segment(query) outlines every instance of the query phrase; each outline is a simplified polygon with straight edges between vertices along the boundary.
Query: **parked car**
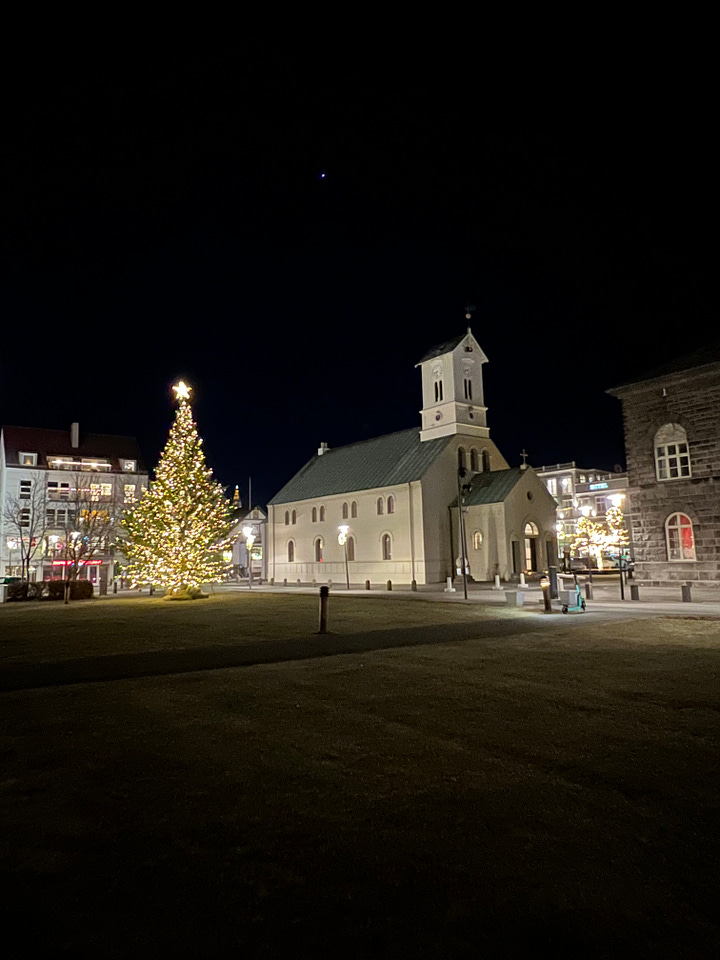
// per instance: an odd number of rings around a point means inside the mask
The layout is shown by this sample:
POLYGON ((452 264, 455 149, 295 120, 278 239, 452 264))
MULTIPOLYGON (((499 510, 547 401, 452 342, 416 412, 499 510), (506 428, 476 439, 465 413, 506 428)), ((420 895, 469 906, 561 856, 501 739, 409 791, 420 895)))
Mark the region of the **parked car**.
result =
POLYGON ((0 585, 7 585, 22 582, 22 578, 18 576, 6 576, 0 579, 0 585))

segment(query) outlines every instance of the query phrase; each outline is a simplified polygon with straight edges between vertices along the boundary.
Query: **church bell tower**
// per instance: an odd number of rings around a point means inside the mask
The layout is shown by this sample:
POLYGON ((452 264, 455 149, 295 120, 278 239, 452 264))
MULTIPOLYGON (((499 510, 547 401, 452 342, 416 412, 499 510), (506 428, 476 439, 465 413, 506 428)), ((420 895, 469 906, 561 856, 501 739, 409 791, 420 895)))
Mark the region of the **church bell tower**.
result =
POLYGON ((433 347, 416 366, 420 367, 422 376, 423 406, 421 412, 421 442, 455 434, 469 437, 488 438, 489 434, 486 418, 487 409, 484 403, 482 365, 488 361, 468 326, 466 333, 459 337, 433 347))

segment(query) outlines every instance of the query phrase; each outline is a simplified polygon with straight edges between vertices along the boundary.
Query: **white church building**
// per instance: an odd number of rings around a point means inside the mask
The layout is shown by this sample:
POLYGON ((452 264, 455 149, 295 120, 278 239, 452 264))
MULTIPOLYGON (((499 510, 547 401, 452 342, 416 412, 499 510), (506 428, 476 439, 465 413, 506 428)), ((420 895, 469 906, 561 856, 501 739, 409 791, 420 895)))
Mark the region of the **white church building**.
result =
POLYGON ((442 582, 461 568, 462 551, 458 510, 459 470, 462 476, 467 564, 471 575, 476 581, 492 580, 496 572, 505 580, 543 571, 557 562, 555 518, 556 503, 531 467, 511 468, 489 436, 483 390, 482 366, 487 359, 469 328, 465 334, 431 349, 416 365, 421 368, 423 403, 420 426, 333 449, 323 443, 315 456, 268 502, 267 576, 275 582, 345 582, 346 570, 352 585, 381 582, 430 584, 442 582), (345 544, 339 541, 340 526, 344 528, 345 544))

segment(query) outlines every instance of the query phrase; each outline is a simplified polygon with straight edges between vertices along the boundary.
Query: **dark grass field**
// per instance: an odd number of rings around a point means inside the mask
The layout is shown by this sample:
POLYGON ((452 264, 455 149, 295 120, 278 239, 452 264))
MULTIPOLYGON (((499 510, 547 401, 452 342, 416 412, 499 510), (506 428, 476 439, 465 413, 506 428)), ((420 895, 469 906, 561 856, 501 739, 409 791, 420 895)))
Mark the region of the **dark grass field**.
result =
MULTIPOLYGON (((720 942, 718 914, 720 622, 687 619, 558 624, 550 631, 520 617, 513 636, 492 637, 491 622, 479 621, 476 640, 175 676, 18 691, 0 695, 3 932, 11 955, 122 957, 590 957, 715 958, 720 942)), ((229 601, 201 614, 199 604, 127 603, 116 631, 109 605, 77 632, 79 648, 146 642, 146 616, 169 617, 180 647, 191 643, 199 625, 192 618, 245 617, 246 634, 268 639, 309 615, 308 597, 282 597, 279 605, 256 597, 241 608, 229 601)), ((463 618, 464 606, 384 601, 347 616, 364 629, 413 617, 463 618)), ((71 622, 62 611, 31 613, 25 622, 29 639, 39 618, 52 625, 63 656, 74 656, 71 622)), ((22 613, 13 612, 12 658, 21 644, 22 613)))

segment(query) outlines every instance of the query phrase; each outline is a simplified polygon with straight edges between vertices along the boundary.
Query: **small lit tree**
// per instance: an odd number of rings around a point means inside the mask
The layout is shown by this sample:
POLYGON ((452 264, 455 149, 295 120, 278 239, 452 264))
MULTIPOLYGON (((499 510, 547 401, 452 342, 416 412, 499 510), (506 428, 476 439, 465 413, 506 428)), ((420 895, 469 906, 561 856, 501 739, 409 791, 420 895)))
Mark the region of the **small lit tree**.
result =
POLYGON ((222 578, 230 565, 222 556, 230 525, 230 509, 221 485, 212 481, 212 470, 207 468, 200 438, 193 420, 188 387, 181 381, 174 388, 179 405, 168 439, 152 480, 136 506, 123 520, 125 535, 123 550, 129 561, 128 572, 134 583, 148 583, 166 588, 166 599, 190 599, 202 596, 201 585, 222 578))

